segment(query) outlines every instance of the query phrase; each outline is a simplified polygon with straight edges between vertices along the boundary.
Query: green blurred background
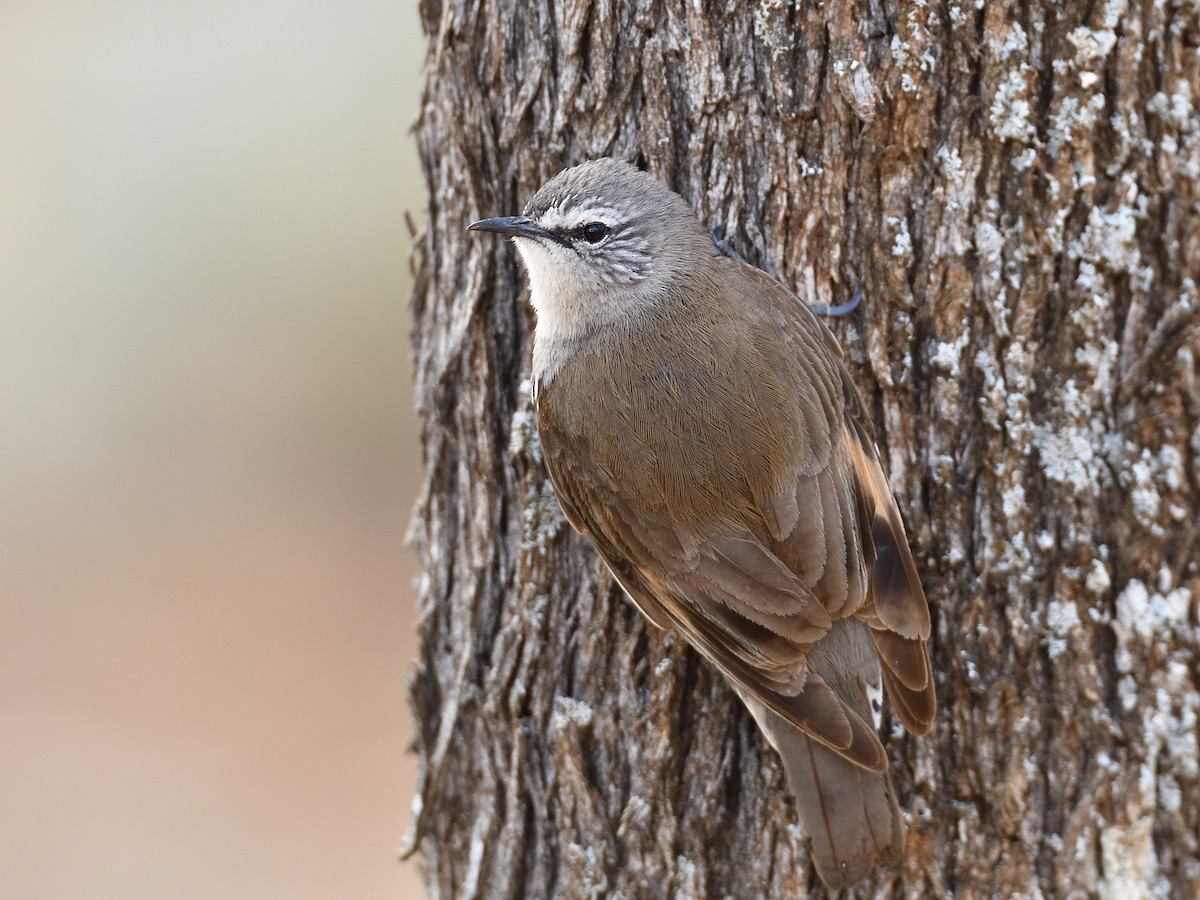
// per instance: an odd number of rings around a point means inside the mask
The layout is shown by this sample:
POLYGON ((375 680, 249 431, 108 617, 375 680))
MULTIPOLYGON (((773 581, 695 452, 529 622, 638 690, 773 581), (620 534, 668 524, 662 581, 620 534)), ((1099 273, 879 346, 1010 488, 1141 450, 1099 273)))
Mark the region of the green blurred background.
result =
POLYGON ((417 894, 416 867, 395 861, 416 784, 403 679, 413 657, 415 559, 402 542, 418 479, 416 424, 411 408, 406 316, 410 244, 403 213, 421 219, 420 177, 409 127, 417 109, 422 48, 414 2, 224 0, 4 0, 0 19, 0 898, 395 898, 417 894))

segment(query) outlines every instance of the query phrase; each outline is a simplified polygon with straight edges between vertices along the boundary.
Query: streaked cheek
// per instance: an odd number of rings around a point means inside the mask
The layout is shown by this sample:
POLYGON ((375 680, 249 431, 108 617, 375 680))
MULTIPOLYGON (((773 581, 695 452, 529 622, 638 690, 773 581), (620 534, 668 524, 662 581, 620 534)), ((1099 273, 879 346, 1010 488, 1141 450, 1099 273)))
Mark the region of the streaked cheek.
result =
POLYGON ((638 248, 623 248, 614 246, 609 249, 603 270, 605 281, 611 284, 632 285, 645 279, 649 273, 650 261, 647 255, 638 248))

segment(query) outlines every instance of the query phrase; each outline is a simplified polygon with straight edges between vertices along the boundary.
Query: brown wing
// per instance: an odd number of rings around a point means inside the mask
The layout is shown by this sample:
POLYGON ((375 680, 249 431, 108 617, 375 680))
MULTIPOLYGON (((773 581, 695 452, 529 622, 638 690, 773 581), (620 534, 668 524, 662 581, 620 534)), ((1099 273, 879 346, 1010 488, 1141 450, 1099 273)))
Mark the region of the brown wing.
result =
MULTIPOLYGON (((818 545, 819 533, 792 542, 794 566, 816 566, 823 550, 833 569, 833 583, 826 583, 822 596, 832 599, 841 596, 840 550, 830 537, 843 533, 850 558, 859 547, 870 572, 868 593, 862 603, 853 558, 846 570, 849 583, 845 594, 856 615, 870 626, 882 666, 884 686, 905 727, 917 735, 927 733, 936 712, 936 702, 926 643, 931 632, 928 606, 913 559, 901 517, 880 462, 869 419, 859 395, 840 359, 841 349, 825 324, 775 281, 754 268, 730 261, 794 326, 784 331, 791 338, 795 355, 807 369, 804 376, 817 379, 824 387, 836 386, 836 395, 826 391, 823 399, 842 408, 839 446, 847 452, 836 455, 834 469, 842 471, 842 483, 850 483, 857 510, 851 510, 851 497, 842 494, 836 503, 822 505, 826 548, 818 545), (830 353, 814 354, 811 349, 822 343, 830 353), (860 533, 855 537, 847 519, 852 518, 860 533)), ((819 496, 828 495, 828 484, 819 496)))
POLYGON ((786 566, 751 535, 710 540, 699 550, 691 568, 646 557, 640 565, 624 554, 635 546, 653 542, 641 530, 638 517, 628 514, 619 498, 595 488, 592 480, 579 477, 574 454, 560 452, 559 441, 543 440, 543 454, 556 491, 573 526, 589 536, 616 578, 643 614, 661 628, 673 627, 740 687, 819 742, 863 768, 881 772, 888 764, 875 730, 830 689, 821 675, 809 672, 804 655, 829 629, 832 620, 818 600, 786 566), (589 513, 603 509, 601 517, 589 513))
POLYGON ((544 451, 547 469, 556 496, 568 521, 574 529, 588 536, 618 583, 644 616, 660 629, 672 628, 674 623, 663 608, 652 590, 646 583, 639 569, 615 547, 600 529, 592 527, 576 505, 576 498, 587 501, 587 493, 584 484, 574 476, 574 467, 570 459, 565 459, 558 453, 544 451))
POLYGON ((871 514, 871 538, 875 552, 869 602, 857 613, 870 627, 881 661, 885 689, 904 725, 915 734, 924 734, 929 730, 936 712, 936 699, 926 644, 930 631, 929 611, 898 509, 884 477, 873 442, 868 444, 861 440, 854 445, 855 468, 871 514))

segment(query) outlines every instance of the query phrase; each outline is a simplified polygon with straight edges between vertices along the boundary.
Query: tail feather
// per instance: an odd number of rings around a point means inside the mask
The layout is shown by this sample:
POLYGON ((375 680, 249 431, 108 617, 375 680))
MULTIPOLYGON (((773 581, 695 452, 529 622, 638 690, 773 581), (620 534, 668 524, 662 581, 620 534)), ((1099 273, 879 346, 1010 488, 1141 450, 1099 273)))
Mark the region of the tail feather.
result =
POLYGON ((839 889, 858 882, 881 864, 897 860, 904 846, 904 826, 888 772, 872 772, 855 765, 764 708, 770 727, 762 728, 780 753, 789 786, 802 821, 811 839, 811 854, 821 879, 831 888, 839 889))
MULTIPOLYGON (((819 875, 830 888, 839 889, 857 883, 882 864, 897 860, 905 846, 905 829, 886 764, 870 769, 821 741, 765 705, 762 700, 739 688, 739 692, 763 733, 779 753, 800 818, 811 839, 811 854, 819 875)), ((872 698, 878 698, 889 675, 886 666, 882 672, 868 625, 847 618, 836 623, 825 638, 809 653, 810 676, 823 690, 832 691, 859 720, 868 721, 874 718, 872 698)), ((920 720, 927 711, 918 704, 916 710, 905 710, 906 716, 920 720)), ((923 692, 911 692, 920 699, 923 692)))

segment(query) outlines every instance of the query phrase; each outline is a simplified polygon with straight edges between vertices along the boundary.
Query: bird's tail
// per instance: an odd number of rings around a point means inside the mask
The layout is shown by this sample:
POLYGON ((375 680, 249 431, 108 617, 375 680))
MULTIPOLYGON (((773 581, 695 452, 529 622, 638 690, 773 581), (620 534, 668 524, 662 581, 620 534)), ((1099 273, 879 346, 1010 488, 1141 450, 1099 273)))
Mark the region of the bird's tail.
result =
POLYGON ((814 740, 777 715, 763 708, 771 726, 763 730, 781 755, 788 783, 804 826, 811 838, 811 853, 819 875, 830 888, 841 888, 857 883, 880 864, 897 860, 905 844, 904 826, 888 772, 872 772, 855 765, 814 740))
MULTIPOLYGON (((848 887, 865 877, 879 865, 897 860, 905 845, 905 829, 887 768, 877 772, 861 767, 813 738, 740 687, 739 692, 766 737, 779 753, 802 822, 811 839, 811 853, 820 877, 830 888, 848 887)), ((809 666, 861 719, 879 726, 879 704, 882 699, 881 671, 868 626, 853 620, 842 620, 808 653, 809 666)))

